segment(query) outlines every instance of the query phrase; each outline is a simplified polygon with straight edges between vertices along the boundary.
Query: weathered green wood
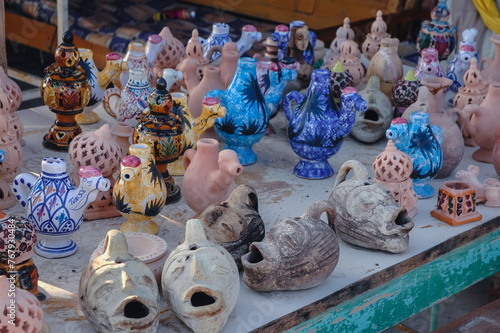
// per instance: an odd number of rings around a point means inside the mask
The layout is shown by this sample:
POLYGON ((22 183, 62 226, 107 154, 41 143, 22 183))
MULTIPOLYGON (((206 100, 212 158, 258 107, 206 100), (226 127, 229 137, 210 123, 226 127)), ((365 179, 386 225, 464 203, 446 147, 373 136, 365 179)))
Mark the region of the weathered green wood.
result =
POLYGON ((394 325, 426 308, 451 296, 480 280, 500 270, 500 228, 474 241, 449 252, 391 281, 328 310, 316 316, 287 331, 288 333, 297 332, 371 332, 383 330, 394 325))

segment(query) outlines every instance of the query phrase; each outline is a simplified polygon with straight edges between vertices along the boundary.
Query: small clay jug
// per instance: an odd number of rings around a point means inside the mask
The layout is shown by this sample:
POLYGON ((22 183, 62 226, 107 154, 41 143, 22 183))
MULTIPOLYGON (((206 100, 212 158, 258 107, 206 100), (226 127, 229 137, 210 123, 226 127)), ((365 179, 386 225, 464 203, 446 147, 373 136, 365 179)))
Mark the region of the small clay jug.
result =
POLYGON ((224 45, 222 55, 222 61, 220 66, 221 76, 222 81, 224 86, 223 90, 227 88, 233 79, 237 69, 238 64, 238 60, 240 57, 236 44, 232 42, 229 42, 224 45))
POLYGON ((473 159, 482 162, 489 163, 493 163, 492 155, 492 151, 495 145, 495 136, 493 134, 500 123, 500 118, 497 113, 498 105, 500 105, 500 83, 494 83, 489 85, 486 97, 480 105, 467 105, 460 114, 461 119, 460 120, 473 140, 480 148, 472 154, 473 159))
POLYGON ((240 281, 237 267, 231 255, 222 247, 208 240, 200 220, 194 219, 186 221, 186 232, 184 242, 171 252, 163 267, 161 287, 163 296, 174 313, 189 327, 195 332, 219 332, 225 324, 237 301, 240 288, 240 281))
POLYGON ((381 250, 392 253, 401 253, 407 249, 409 241, 409 233, 415 225, 408 215, 406 208, 399 207, 392 196, 379 184, 370 184, 366 167, 357 160, 349 160, 344 163, 340 169, 329 199, 336 209, 339 236, 345 241, 366 248, 381 250), (345 179, 352 169, 354 175, 349 179, 345 179))
POLYGON ((387 33, 387 26, 383 19, 382 15, 382 11, 378 10, 376 16, 376 20, 372 23, 371 28, 371 33, 368 33, 365 40, 362 45, 362 51, 365 57, 369 60, 371 60, 375 54, 379 51, 382 40, 386 38, 390 38, 390 34, 387 33))
POLYGON ((261 242, 265 235, 265 225, 258 211, 258 198, 255 189, 247 185, 242 184, 235 188, 227 200, 223 202, 209 205, 197 218, 202 222, 206 235, 209 240, 222 246, 231 254, 239 269, 242 269, 241 257, 248 252, 251 242, 261 242))
POLYGON ((374 55, 369 64, 366 76, 367 82, 371 76, 375 75, 379 77, 380 81, 380 90, 389 98, 391 97, 392 89, 395 83, 399 80, 403 78, 403 65, 398 53, 399 40, 396 38, 385 38, 381 40, 380 48, 374 55))
POLYGON ((494 59, 488 58, 482 58, 479 62, 478 67, 481 71, 482 78, 488 84, 496 83, 500 83, 500 34, 494 34, 490 37, 490 41, 494 44, 495 50, 495 54, 494 59))
POLYGON ((234 178, 243 172, 243 168, 238 159, 237 153, 230 149, 219 152, 219 143, 216 139, 203 138, 197 141, 197 150, 189 149, 184 153, 184 163, 185 173, 182 182, 183 196, 188 206, 198 214, 202 213, 210 204, 219 203, 228 199, 229 196, 236 186, 234 180, 234 178))
POLYGON ((497 179, 491 178, 489 178, 485 180, 485 191, 486 199, 485 206, 490 207, 500 207, 500 183, 497 179))
MULTIPOLYGON (((187 82, 188 78, 186 76, 186 83, 188 87, 189 94, 188 103, 187 105, 192 116, 196 118, 200 116, 202 112, 202 101, 205 97, 208 92, 214 89, 219 89, 224 90, 226 87, 221 78, 221 71, 218 67, 208 66, 204 68, 204 73, 203 77, 201 81, 197 81, 197 83, 193 84, 187 82)), ((188 79, 192 81, 192 78, 188 79)))
POLYGON ((250 245, 250 252, 242 257, 242 262, 244 270, 243 280, 247 286, 255 290, 261 291, 298 290, 311 288, 320 284, 330 275, 337 265, 339 254, 339 244, 337 236, 336 214, 333 205, 327 201, 319 201, 310 205, 302 216, 293 218, 287 217, 272 227, 262 242, 255 242, 250 245), (328 223, 322 222, 321 217, 323 213, 327 213, 328 223))
POLYGON ((434 125, 439 126, 443 132, 443 139, 441 146, 443 157, 443 164, 435 178, 447 178, 461 162, 464 152, 464 142, 462 132, 454 120, 453 115, 458 115, 461 111, 455 108, 444 110, 443 105, 443 95, 446 88, 452 85, 453 82, 450 79, 437 77, 423 77, 421 83, 428 88, 430 93, 429 98, 429 106, 427 112, 429 115, 429 122, 431 126, 434 125))
POLYGON ((78 294, 80 306, 85 316, 95 330, 105 333, 120 332, 136 332, 141 333, 156 332, 159 322, 159 292, 153 272, 139 259, 129 254, 127 240, 120 231, 114 229, 107 232, 103 253, 88 264, 81 275, 78 294))

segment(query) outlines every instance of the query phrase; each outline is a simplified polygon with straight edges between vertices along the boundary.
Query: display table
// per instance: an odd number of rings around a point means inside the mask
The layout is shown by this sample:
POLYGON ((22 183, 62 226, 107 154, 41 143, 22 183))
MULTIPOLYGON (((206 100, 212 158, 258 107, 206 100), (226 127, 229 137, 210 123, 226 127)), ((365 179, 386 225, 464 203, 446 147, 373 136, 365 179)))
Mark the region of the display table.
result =
MULTIPOLYGON (((290 292, 257 292, 250 289, 241 281, 238 302, 222 331, 233 333, 252 331, 260 332, 303 331, 356 332, 371 332, 385 329, 445 298, 500 270, 500 209, 478 205, 478 211, 484 216, 481 221, 453 227, 430 216, 429 212, 436 206, 436 196, 417 202, 418 213, 414 219, 415 227, 410 233, 409 249, 399 255, 363 249, 340 241, 340 257, 337 267, 325 282, 313 289, 290 292)), ((268 231, 277 222, 288 216, 301 216, 309 205, 315 201, 328 199, 340 167, 347 159, 357 159, 365 165, 373 177, 371 166, 374 159, 385 147, 387 140, 383 139, 372 145, 361 144, 351 137, 347 138, 338 154, 330 159, 336 175, 325 180, 307 180, 296 177, 292 171, 299 158, 292 150, 286 135, 286 120, 281 112, 271 123, 275 126, 276 133, 265 137, 254 146, 258 159, 254 165, 247 166, 235 182, 248 184, 256 189, 259 201, 259 210, 268 231)), ((35 255, 33 259, 39 270, 39 289, 48 296, 42 303, 45 317, 53 332, 89 333, 94 331, 81 311, 78 300, 78 288, 80 277, 93 251, 109 230, 119 228, 126 218, 118 217, 104 220, 85 221, 72 237, 79 247, 75 255, 59 259, 48 259, 35 255)), ((48 151, 42 147, 42 139, 55 118, 46 106, 18 111, 25 127, 23 155, 20 171, 39 174, 43 157, 54 156, 66 159, 69 173, 74 171, 67 153, 48 151)), ((195 216, 182 199, 176 203, 167 205, 154 220, 160 227, 159 236, 167 241, 169 253, 184 238, 185 221, 195 216)), ((162 299, 159 332, 186 332, 190 331, 175 315, 162 299)), ((480 182, 489 177, 498 178, 492 166, 470 160, 474 148, 466 147, 464 158, 457 171, 473 163, 480 167, 480 182)), ((84 131, 94 130, 106 123, 116 122, 99 109, 100 120, 97 124, 81 126, 84 131)), ((26 215, 19 203, 6 213, 26 215)), ((436 190, 444 180, 434 180, 430 182, 436 190)), ((175 177, 177 184, 182 186, 182 177, 175 177)))

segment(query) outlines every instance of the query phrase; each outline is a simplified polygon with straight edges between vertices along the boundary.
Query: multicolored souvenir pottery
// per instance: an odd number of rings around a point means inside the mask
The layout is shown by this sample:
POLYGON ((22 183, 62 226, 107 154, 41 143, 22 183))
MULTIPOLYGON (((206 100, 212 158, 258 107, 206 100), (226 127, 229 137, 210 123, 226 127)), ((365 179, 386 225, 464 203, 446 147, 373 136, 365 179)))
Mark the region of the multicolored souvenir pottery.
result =
POLYGON ((427 48, 421 51, 422 56, 414 72, 416 77, 419 82, 423 76, 430 77, 444 77, 444 73, 439 62, 438 55, 438 51, 433 48, 427 48))
MULTIPOLYGON (((130 42, 128 46, 127 52, 122 61, 127 64, 126 70, 125 68, 120 75, 120 77, 112 81, 115 87, 121 90, 124 89, 130 78, 129 75, 131 69, 140 68, 144 70, 146 74, 146 79, 150 87, 154 86, 155 81, 154 80, 153 64, 148 60, 148 56, 145 51, 145 45, 139 42, 130 42)), ((149 55, 149 59, 153 56, 149 55)))
POLYGON ((122 232, 139 232, 153 234, 157 234, 159 229, 158 225, 154 222, 150 220, 159 214, 163 208, 167 197, 166 188, 163 178, 155 165, 150 145, 145 144, 135 144, 129 147, 130 154, 122 159, 120 173, 116 180, 113 190, 113 198, 116 209, 128 220, 119 227, 122 232))
POLYGON ((334 67, 330 69, 331 73, 331 79, 330 81, 333 95, 337 103, 340 103, 340 99, 343 89, 347 87, 352 87, 354 84, 351 73, 347 72, 341 62, 339 60, 334 67))
POLYGON ((453 226, 459 225, 480 220, 482 216, 476 209, 475 190, 469 186, 466 182, 451 180, 452 181, 447 181, 440 186, 438 196, 436 209, 432 210, 430 213, 432 216, 453 226))
POLYGON ((419 85, 413 71, 409 70, 406 75, 405 78, 398 81, 394 84, 392 91, 392 100, 395 107, 395 117, 401 117, 405 110, 411 105, 417 101, 418 93, 419 89, 419 85))
POLYGON ((225 23, 218 22, 213 24, 212 29, 210 36, 206 39, 199 37, 200 40, 203 45, 203 52, 204 50, 203 56, 208 59, 212 62, 222 55, 220 52, 213 52, 211 57, 208 57, 209 50, 210 52, 214 46, 224 46, 226 43, 231 41, 231 38, 229 34, 229 26, 225 23))
POLYGON ((278 61, 282 61, 286 56, 286 51, 289 39, 289 27, 283 24, 280 24, 275 27, 275 31, 273 33, 271 37, 273 40, 277 42, 278 46, 278 61))
POLYGON ((55 52, 55 58, 56 62, 49 66, 45 70, 45 76, 42 82, 41 89, 42 100, 56 116, 56 121, 51 127, 48 134, 43 137, 43 146, 49 149, 67 151, 72 140, 83 131, 75 120, 75 116, 83 111, 84 107, 89 103, 91 96, 92 90, 84 68, 81 64, 80 54, 77 47, 73 43, 73 35, 69 31, 63 34, 63 42, 58 47, 55 52))
POLYGON ((441 168, 443 161, 443 155, 441 147, 441 143, 443 139, 443 132, 439 126, 429 126, 429 114, 419 111, 410 114, 410 124, 403 118, 396 118, 392 121, 391 126, 386 133, 387 138, 394 141, 397 148, 406 153, 411 157, 413 165, 413 170, 410 177, 413 179, 413 188, 419 198, 427 198, 433 196, 435 191, 427 182, 435 177, 441 168))
POLYGON ((453 81, 453 84, 449 88, 455 93, 457 93, 459 88, 464 86, 464 76, 466 72, 469 68, 472 60, 473 59, 479 60, 477 52, 475 38, 478 32, 476 28, 472 28, 470 29, 465 29, 462 33, 463 40, 460 42, 460 46, 453 60, 449 64, 447 70, 447 77, 453 81))
POLYGON ((74 254, 77 249, 76 243, 68 237, 78 230, 83 220, 83 213, 87 206, 97 198, 99 191, 107 191, 110 187, 110 181, 103 178, 101 170, 88 165, 80 168, 79 175, 81 179, 79 187, 75 188, 66 171, 66 162, 61 158, 49 157, 42 160, 42 170, 38 179, 32 175, 27 173, 19 174, 14 181, 14 192, 21 205, 26 208, 28 220, 35 225, 40 239, 35 247, 36 253, 47 258, 57 258, 64 257, 74 254))
POLYGON ((156 88, 150 95, 147 100, 148 108, 143 111, 138 118, 139 122, 134 131, 133 140, 134 143, 143 143, 152 147, 153 159, 164 180, 166 186, 167 194, 166 202, 169 203, 179 200, 181 196, 180 188, 175 183, 175 181, 168 172, 168 164, 176 160, 179 155, 183 152, 184 144, 184 136, 183 132, 186 125, 183 121, 183 115, 174 113, 180 111, 176 109, 172 110, 173 100, 166 88, 166 81, 161 77, 157 82, 156 88))
POLYGON ((296 78, 295 72, 287 68, 283 68, 280 72, 270 71, 270 78, 271 86, 264 96, 259 87, 256 72, 257 60, 247 57, 238 59, 238 68, 233 80, 226 90, 213 90, 207 94, 207 97, 217 97, 226 109, 226 117, 216 119, 215 128, 217 134, 226 144, 224 148, 236 151, 242 165, 254 164, 257 158, 251 147, 265 135, 271 113, 281 100, 285 82, 296 78))
POLYGON ((329 199, 335 208, 337 219, 338 234, 346 242, 366 248, 375 249, 393 253, 401 253, 407 249, 409 242, 409 233, 415 225, 408 215, 406 208, 399 207, 393 197, 379 184, 370 184, 368 173, 365 166, 357 160, 348 160, 341 166, 329 199), (352 169, 353 175, 350 179, 346 179, 347 175, 352 169))
POLYGON ((313 72, 312 80, 305 97, 297 91, 293 91, 287 94, 283 102, 285 114, 289 120, 288 129, 288 138, 295 153, 299 155, 301 159, 294 169, 294 173, 299 177, 311 179, 321 179, 333 175, 333 170, 328 162, 329 158, 338 152, 344 139, 349 133, 354 123, 356 111, 365 112, 367 103, 357 94, 357 90, 351 87, 345 88, 341 97, 341 110, 339 110, 331 92, 330 79, 330 71, 322 69, 318 69, 313 72), (296 108, 292 110, 292 102, 296 102, 296 108))

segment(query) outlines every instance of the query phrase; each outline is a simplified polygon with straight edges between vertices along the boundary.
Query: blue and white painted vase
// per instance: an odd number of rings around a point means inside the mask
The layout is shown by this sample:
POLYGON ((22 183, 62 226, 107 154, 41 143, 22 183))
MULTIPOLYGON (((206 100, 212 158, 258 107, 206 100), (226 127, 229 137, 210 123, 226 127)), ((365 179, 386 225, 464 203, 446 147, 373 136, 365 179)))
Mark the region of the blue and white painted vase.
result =
POLYGON ((66 171, 66 162, 61 158, 49 157, 42 160, 42 171, 38 179, 31 174, 23 173, 16 176, 13 186, 16 197, 24 208, 26 207, 28 221, 36 226, 37 233, 40 238, 35 248, 36 253, 47 258, 57 258, 64 257, 74 254, 77 249, 76 243, 68 237, 78 230, 83 220, 83 214, 86 207, 97 198, 99 191, 107 191, 110 187, 110 181, 102 177, 102 172, 95 167, 87 166, 80 168, 79 173, 81 179, 79 187, 75 188, 66 171))
POLYGON ((260 89, 256 73, 257 59, 245 57, 238 60, 238 66, 234 78, 225 91, 219 90, 212 90, 205 96, 218 98, 227 111, 225 117, 217 118, 215 122, 215 131, 220 138, 225 141, 225 149, 236 150, 241 165, 255 164, 257 157, 251 146, 259 141, 265 134, 271 113, 280 102, 282 97, 285 81, 293 80, 297 77, 295 71, 285 68, 279 71, 269 70, 271 86, 263 96, 260 89))
POLYGON ((405 118, 396 118, 392 121, 391 126, 386 133, 387 138, 394 141, 397 148, 406 153, 411 157, 413 164, 413 170, 410 176, 413 180, 413 188, 419 198, 427 198, 433 196, 435 191, 427 182, 435 177, 440 170, 443 162, 443 155, 441 147, 443 136, 442 129, 438 126, 429 126, 429 114, 419 111, 411 114, 409 125, 405 118))
MULTIPOLYGON (((447 77, 453 81, 453 82, 450 88, 454 93, 457 93, 459 88, 464 86, 464 75, 469 68, 472 60, 474 57, 478 63, 479 59, 476 46, 475 38, 478 32, 476 28, 469 29, 465 29, 462 33, 463 40, 462 40, 454 58, 449 64, 447 70, 447 77)), ((450 99, 451 105, 453 105, 453 99, 450 99)))
POLYGON ((286 57, 286 53, 287 45, 289 41, 289 29, 286 25, 282 24, 275 26, 275 30, 271 37, 272 37, 272 39, 278 43, 278 59, 280 62, 286 57))
MULTIPOLYGON (((200 38, 199 39, 203 45, 204 53, 204 58, 207 58, 209 51, 215 46, 219 46, 223 47, 227 42, 231 41, 231 38, 229 34, 230 29, 228 24, 218 22, 220 23, 214 23, 212 28, 212 32, 210 36, 206 39, 200 38)), ((212 62, 221 56, 221 52, 213 52, 209 62, 212 62)))
POLYGON ((295 167, 293 172, 299 177, 311 179, 321 179, 333 175, 333 170, 327 160, 338 152, 344 139, 349 133, 355 121, 356 110, 362 112, 366 111, 366 103, 357 93, 357 89, 349 87, 344 89, 341 98, 341 111, 337 105, 332 94, 330 82, 331 72, 324 69, 313 70, 311 81, 305 97, 297 91, 289 92, 284 99, 283 105, 285 113, 289 121, 288 130, 288 137, 294 152, 302 158, 295 167), (297 107, 292 110, 292 102, 296 103, 297 107))

